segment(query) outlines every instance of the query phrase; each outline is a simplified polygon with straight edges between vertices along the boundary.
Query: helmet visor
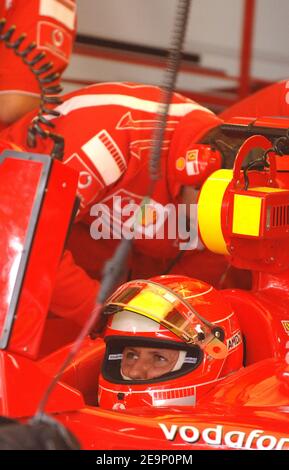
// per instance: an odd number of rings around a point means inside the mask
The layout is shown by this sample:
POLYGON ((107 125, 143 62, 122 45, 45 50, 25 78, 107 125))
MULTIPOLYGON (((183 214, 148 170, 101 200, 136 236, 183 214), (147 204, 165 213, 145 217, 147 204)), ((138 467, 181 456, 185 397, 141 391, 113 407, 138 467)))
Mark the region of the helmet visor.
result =
POLYGON ((203 349, 209 347, 210 351, 206 350, 212 355, 219 358, 227 356, 227 348, 219 336, 220 331, 198 314, 189 302, 170 289, 154 282, 143 280, 136 280, 128 283, 120 287, 108 300, 105 307, 104 313, 108 314, 117 312, 119 309, 128 310, 137 313, 154 321, 172 332, 186 343, 197 344, 203 349))

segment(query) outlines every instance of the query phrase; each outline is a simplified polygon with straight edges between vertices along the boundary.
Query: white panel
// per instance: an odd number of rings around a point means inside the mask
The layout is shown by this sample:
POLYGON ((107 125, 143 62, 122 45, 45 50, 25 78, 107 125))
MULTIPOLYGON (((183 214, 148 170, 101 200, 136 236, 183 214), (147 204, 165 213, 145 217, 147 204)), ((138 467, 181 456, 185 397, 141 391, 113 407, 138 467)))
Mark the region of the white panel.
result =
POLYGON ((89 158, 101 176, 105 184, 108 185, 113 183, 117 181, 122 174, 121 167, 117 160, 120 159, 125 161, 123 156, 113 140, 110 136, 106 131, 101 131, 95 136, 85 144, 82 147, 82 149, 89 158))
POLYGON ((76 9, 74 3, 69 0, 40 0, 39 11, 40 15, 46 16, 54 19, 63 24, 68 28, 72 30, 74 27, 75 19, 75 15, 76 9))

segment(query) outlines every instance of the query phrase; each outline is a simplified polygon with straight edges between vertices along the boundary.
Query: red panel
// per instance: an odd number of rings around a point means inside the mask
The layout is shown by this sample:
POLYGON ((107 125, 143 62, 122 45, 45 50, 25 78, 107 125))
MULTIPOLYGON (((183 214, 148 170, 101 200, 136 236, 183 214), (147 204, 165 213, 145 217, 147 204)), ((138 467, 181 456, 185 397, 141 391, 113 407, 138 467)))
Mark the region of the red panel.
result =
MULTIPOLYGON (((1 379, 0 394, 0 414, 11 417, 16 418, 31 416, 35 413, 43 394, 52 378, 54 371, 50 372, 41 368, 38 363, 27 358, 8 353, 7 351, 0 351, 0 375, 1 379)), ((58 382, 49 399, 46 410, 49 412, 58 412, 66 410, 80 409, 84 406, 84 402, 81 393, 68 385, 58 382)), ((59 367, 59 362, 55 367, 59 367)))
POLYGON ((1 226, 0 249, 0 266, 1 270, 0 287, 0 334, 2 346, 5 345, 10 327, 10 322, 13 321, 13 312, 14 304, 17 303, 17 284, 21 282, 19 274, 21 264, 23 264, 25 255, 24 246, 27 241, 30 219, 35 200, 40 179, 43 168, 43 163, 38 161, 31 161, 5 158, 0 167, 0 222, 1 226))
POLYGON ((40 214, 29 259, 29 263, 24 282, 17 312, 17 320, 15 324, 8 349, 33 358, 37 356, 47 315, 57 270, 65 242, 75 200, 78 176, 76 172, 70 168, 57 161, 53 161, 48 183, 43 200, 40 214))
POLYGON ((1 233, 0 246, 1 262, 0 297, 0 348, 5 348, 9 343, 9 349, 36 358, 41 341, 43 328, 47 315, 55 277, 65 241, 75 199, 78 176, 74 170, 55 161, 48 156, 7 151, 1 158, 0 171, 0 213, 1 233))

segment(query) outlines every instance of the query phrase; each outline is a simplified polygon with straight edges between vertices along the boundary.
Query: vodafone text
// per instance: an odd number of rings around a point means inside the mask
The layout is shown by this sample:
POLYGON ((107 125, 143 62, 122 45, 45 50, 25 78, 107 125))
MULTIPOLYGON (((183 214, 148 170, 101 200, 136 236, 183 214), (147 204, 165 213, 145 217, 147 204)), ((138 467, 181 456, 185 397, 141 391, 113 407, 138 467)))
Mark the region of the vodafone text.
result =
POLYGON ((163 432, 166 439, 173 442, 178 437, 183 441, 189 443, 203 443, 210 446, 226 447, 230 448, 239 449, 276 450, 289 450, 289 437, 285 438, 278 438, 272 435, 264 433, 265 431, 258 429, 253 430, 249 433, 235 430, 231 431, 226 431, 222 425, 218 425, 200 430, 195 426, 191 426, 187 425, 183 426, 173 425, 167 425, 163 423, 158 423, 163 432))

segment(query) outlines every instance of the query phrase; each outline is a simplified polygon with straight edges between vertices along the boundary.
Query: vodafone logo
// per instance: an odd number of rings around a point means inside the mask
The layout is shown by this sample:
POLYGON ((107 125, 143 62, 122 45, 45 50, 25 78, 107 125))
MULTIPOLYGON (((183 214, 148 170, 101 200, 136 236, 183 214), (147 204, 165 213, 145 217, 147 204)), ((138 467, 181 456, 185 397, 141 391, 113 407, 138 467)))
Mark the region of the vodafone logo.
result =
POLYGON ((92 184, 93 180, 91 174, 90 174, 86 171, 82 171, 79 173, 78 188, 81 189, 85 189, 89 187, 92 184))
POLYGON ((195 426, 185 425, 186 426, 170 425, 169 427, 163 423, 159 423, 160 428, 161 428, 166 439, 170 441, 173 441, 178 438, 184 442, 193 444, 200 441, 208 445, 215 446, 223 446, 228 448, 241 449, 274 450, 289 450, 289 437, 278 438, 270 434, 265 434, 265 431, 258 429, 252 430, 248 435, 246 432, 236 430, 225 432, 223 425, 218 425, 206 428, 201 431, 195 426))
POLYGON ((63 45, 64 39, 64 35, 62 31, 58 29, 54 29, 52 33, 52 41, 55 46, 59 48, 63 45))

